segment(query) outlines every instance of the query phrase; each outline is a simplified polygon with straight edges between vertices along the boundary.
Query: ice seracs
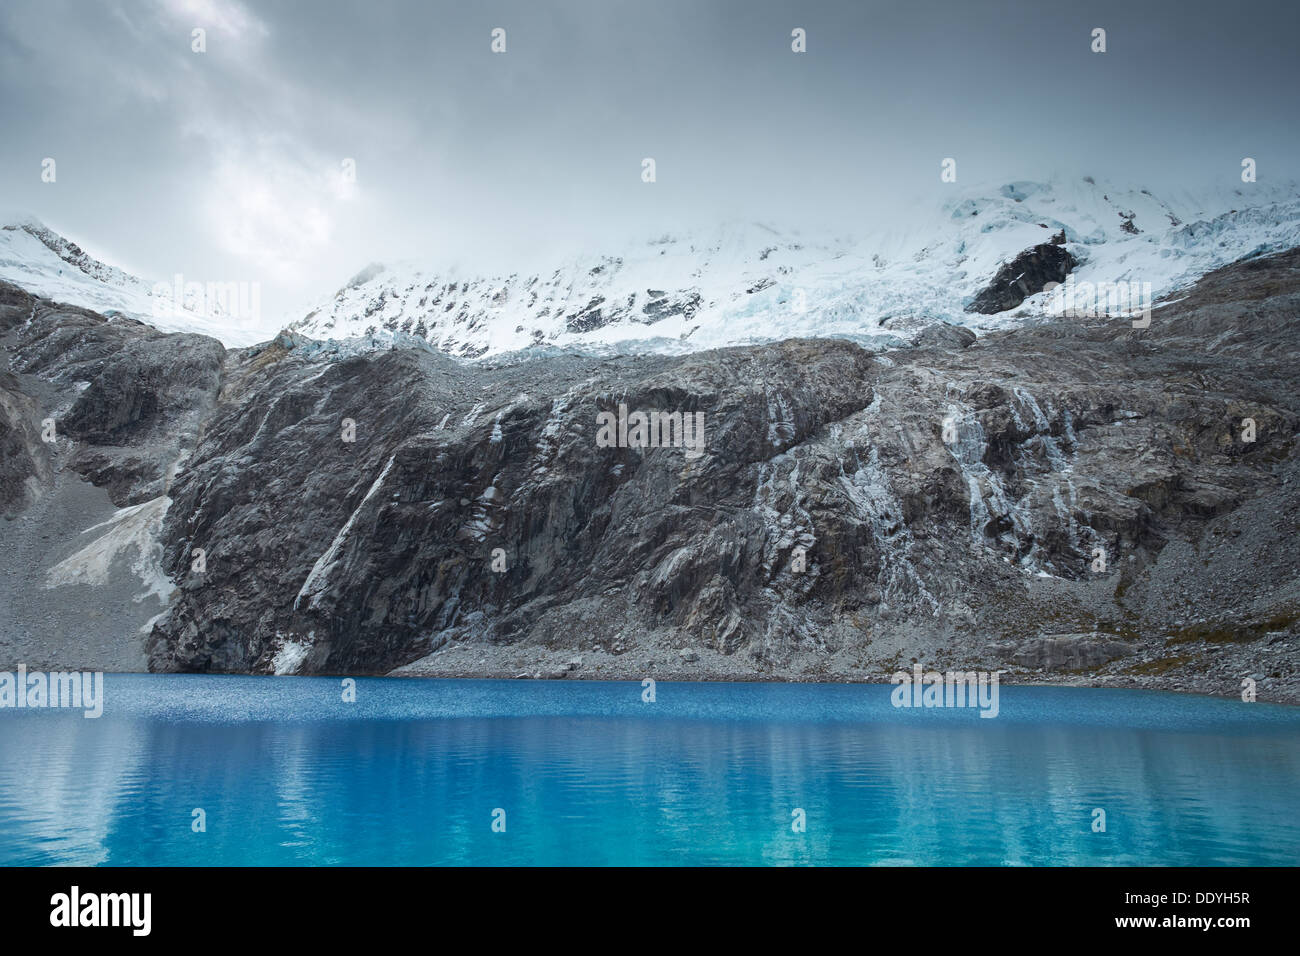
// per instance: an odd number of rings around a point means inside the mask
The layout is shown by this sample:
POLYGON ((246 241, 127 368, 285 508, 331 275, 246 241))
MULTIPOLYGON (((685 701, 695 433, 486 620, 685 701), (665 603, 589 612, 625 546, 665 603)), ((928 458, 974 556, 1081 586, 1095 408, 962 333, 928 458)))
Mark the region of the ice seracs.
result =
MULTIPOLYGON (((521 262, 515 271, 483 269, 479 264, 414 261, 370 264, 341 288, 298 311, 288 330, 298 348, 313 340, 347 352, 420 345, 466 360, 551 350, 678 353, 806 336, 847 338, 877 350, 906 345, 924 328, 940 321, 979 330, 1002 327, 1081 308, 1058 288, 1015 297, 981 296, 999 269, 1024 252, 1059 239, 1073 289, 1142 289, 1145 318, 1157 301, 1222 265, 1300 244, 1300 189, 1294 184, 1228 182, 1211 190, 1166 192, 1101 184, 1087 176, 1041 182, 1017 181, 980 187, 950 186, 891 222, 866 222, 850 237, 819 230, 795 231, 768 224, 744 223, 673 233, 553 261, 521 262)), ((234 347, 271 339, 274 331, 242 315, 257 290, 234 283, 198 283, 172 276, 157 284, 105 264, 33 219, 0 219, 0 277, 42 296, 102 312, 128 315, 166 331, 202 332, 234 347), (212 288, 231 291, 238 309, 213 308, 212 288)))
POLYGON ((855 238, 796 232, 761 224, 741 224, 655 237, 648 241, 506 274, 428 263, 372 265, 332 296, 315 304, 291 328, 309 337, 343 339, 387 334, 413 336, 452 356, 473 359, 546 346, 573 350, 675 353, 803 336, 840 336, 877 349, 906 344, 917 331, 939 320, 978 329, 1001 327, 1073 307, 1059 295, 1035 290, 1012 308, 990 315, 966 312, 1002 265, 1026 250, 1059 238, 1075 267, 1072 281, 1103 287, 1136 283, 1158 298, 1231 261, 1300 244, 1300 193, 1294 185, 1242 184, 1194 194, 1180 191, 1160 198, 1147 189, 1110 187, 1081 177, 1044 183, 1020 181, 948 194, 886 226, 866 225, 855 238))

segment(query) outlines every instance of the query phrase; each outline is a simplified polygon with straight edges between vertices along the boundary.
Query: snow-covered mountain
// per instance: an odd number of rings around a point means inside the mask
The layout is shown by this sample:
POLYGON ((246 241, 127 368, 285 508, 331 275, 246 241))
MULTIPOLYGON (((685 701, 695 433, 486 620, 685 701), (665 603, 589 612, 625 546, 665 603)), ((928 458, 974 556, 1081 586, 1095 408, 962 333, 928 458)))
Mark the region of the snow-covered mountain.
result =
POLYGON ((1148 190, 1109 188, 1086 179, 1048 183, 1014 182, 995 189, 960 192, 884 230, 866 225, 858 237, 813 237, 753 223, 657 238, 628 249, 569 259, 543 271, 485 275, 465 267, 439 268, 419 263, 373 264, 290 327, 312 338, 339 338, 407 333, 453 355, 474 359, 534 346, 677 352, 809 335, 846 337, 877 347, 896 344, 938 319, 980 328, 999 327, 1054 308, 1046 295, 1032 296, 1019 307, 991 317, 963 312, 1002 263, 1064 231, 1066 247, 1079 262, 1077 281, 1149 282, 1156 298, 1184 286, 1212 269, 1248 255, 1300 245, 1300 189, 1243 183, 1216 193, 1157 196, 1148 190))
MULTIPOLYGON (((413 336, 453 356, 474 359, 530 348, 678 352, 804 336, 838 336, 877 348, 906 343, 918 329, 939 320, 987 330, 1063 309, 1060 295, 1036 294, 996 316, 965 312, 1002 264, 1062 233, 1079 282, 1148 282, 1155 298, 1185 287, 1205 273, 1243 257, 1300 245, 1300 189, 1296 185, 1238 184, 1213 192, 1156 194, 1146 189, 1114 188, 1084 178, 945 192, 930 205, 916 205, 904 222, 865 223, 855 236, 812 235, 749 222, 661 237, 506 274, 460 265, 408 262, 370 265, 334 294, 301 311, 288 328, 312 339, 351 340, 349 347, 413 336)), ((99 261, 34 219, 14 219, 0 225, 0 277, 44 297, 107 313, 120 312, 166 331, 202 331, 234 347, 268 339, 276 330, 223 308, 223 302, 182 292, 182 308, 159 308, 153 283, 99 261)))
POLYGON ((84 307, 106 315, 121 314, 169 332, 197 332, 213 336, 229 346, 251 345, 268 337, 267 330, 259 327, 246 316, 238 316, 216 297, 184 291, 177 298, 168 282, 169 295, 154 296, 154 283, 96 259, 69 240, 30 217, 14 217, 0 223, 0 280, 10 281, 29 292, 58 302, 84 307))

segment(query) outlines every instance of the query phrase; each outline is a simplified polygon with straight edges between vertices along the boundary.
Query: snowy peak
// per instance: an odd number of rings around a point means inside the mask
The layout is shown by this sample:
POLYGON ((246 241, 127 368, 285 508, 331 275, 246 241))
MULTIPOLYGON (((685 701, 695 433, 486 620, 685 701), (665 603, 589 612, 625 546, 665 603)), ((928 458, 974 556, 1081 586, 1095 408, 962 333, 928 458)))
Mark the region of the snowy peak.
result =
POLYGON ((257 316, 249 314, 247 293, 240 301, 238 288, 233 300, 224 286, 214 295, 208 285, 182 283, 178 293, 170 282, 154 283, 99 260, 34 218, 15 218, 0 226, 0 279, 14 284, 35 295, 108 315, 121 314, 168 332, 200 332, 218 339, 228 346, 250 345, 267 337, 264 330, 257 327, 257 316))
MULTIPOLYGON (((149 287, 143 280, 124 271, 95 259, 74 243, 54 232, 37 220, 25 219, 0 227, 4 232, 21 233, 22 237, 17 237, 12 247, 21 248, 24 244, 31 252, 37 252, 35 244, 24 241, 33 240, 65 265, 56 268, 56 275, 63 276, 66 270, 70 282, 80 281, 80 277, 75 276, 76 272, 100 285, 123 290, 135 294, 148 294, 149 287)), ((46 257, 39 253, 29 257, 28 261, 39 266, 46 257)))
MULTIPOLYGON (((1157 299, 1187 286, 1202 275, 1239 259, 1300 245, 1300 193, 1294 185, 1240 184, 1212 191, 1156 193, 1143 188, 1120 188, 1083 177, 1046 183, 1018 181, 977 189, 951 187, 888 224, 867 223, 854 237, 803 234, 761 223, 736 223, 659 236, 512 272, 415 262, 372 263, 288 327, 309 339, 389 341, 412 338, 453 356, 472 360, 531 348, 676 353, 804 336, 839 336, 876 349, 906 344, 922 328, 939 320, 983 330, 1010 325, 1061 309, 1047 293, 979 298, 999 269, 1060 234, 1078 282, 1143 284, 1157 299), (989 301, 1006 310, 986 316, 989 301)), ((42 297, 141 320, 165 331, 203 332, 230 346, 255 344, 274 332, 260 320, 257 289, 223 289, 220 284, 154 283, 98 260, 41 223, 27 219, 0 226, 0 277, 42 297)))
POLYGON ((675 352, 804 336, 839 336, 880 348, 904 343, 916 330, 938 319, 985 329, 1014 323, 1051 308, 1043 297, 1032 297, 1011 311, 987 317, 964 312, 1002 264, 1062 233, 1082 280, 1148 282, 1157 297, 1186 285, 1205 273, 1242 257, 1300 245, 1300 199, 1294 186, 1243 185, 1213 193, 1158 196, 1145 189, 1107 187, 1087 178, 1047 183, 1017 181, 989 189, 963 191, 913 211, 908 220, 850 238, 810 238, 762 224, 738 224, 655 239, 528 273, 482 274, 462 268, 436 269, 417 264, 372 265, 290 327, 317 339, 410 334, 449 354, 471 359, 532 347, 675 352))
POLYGON ((735 310, 743 299, 774 287, 779 279, 845 254, 833 245, 815 245, 763 225, 731 225, 714 231, 660 236, 613 254, 578 256, 529 274, 479 274, 460 268, 429 270, 417 264, 371 265, 291 328, 316 337, 345 337, 400 332, 419 336, 449 354, 472 358, 539 345, 610 344, 652 338, 661 349, 690 336, 699 326, 697 316, 704 310, 735 310))

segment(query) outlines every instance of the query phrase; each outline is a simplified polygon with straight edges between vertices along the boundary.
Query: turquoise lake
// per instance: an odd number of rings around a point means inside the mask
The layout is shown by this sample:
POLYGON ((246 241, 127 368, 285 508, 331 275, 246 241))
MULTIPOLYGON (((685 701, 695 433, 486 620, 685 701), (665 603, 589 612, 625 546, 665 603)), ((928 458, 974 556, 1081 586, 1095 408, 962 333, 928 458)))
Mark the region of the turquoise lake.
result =
POLYGON ((1294 865, 1300 862, 1300 708, 1143 691, 1002 687, 998 717, 984 720, 975 709, 901 709, 891 706, 889 685, 659 683, 649 704, 635 682, 358 679, 355 703, 344 703, 338 678, 107 675, 103 717, 87 720, 79 710, 0 710, 0 865, 166 865, 1294 865), (195 809, 202 809, 206 832, 194 832, 195 809), (1093 832, 1097 809, 1105 812, 1105 832, 1093 832))

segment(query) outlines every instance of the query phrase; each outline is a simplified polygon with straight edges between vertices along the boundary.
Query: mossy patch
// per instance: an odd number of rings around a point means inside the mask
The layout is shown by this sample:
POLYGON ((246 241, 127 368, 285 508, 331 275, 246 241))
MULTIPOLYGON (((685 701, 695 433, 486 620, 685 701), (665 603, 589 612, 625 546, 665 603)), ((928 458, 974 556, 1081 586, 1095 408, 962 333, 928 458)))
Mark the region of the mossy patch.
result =
POLYGON ((1279 612, 1264 620, 1241 624, 1207 623, 1192 625, 1175 631, 1166 641, 1167 646, 1197 641, 1211 643, 1247 643, 1262 639, 1270 632, 1287 630, 1300 620, 1300 610, 1292 607, 1279 612))
POLYGON ((1192 655, 1185 655, 1162 658, 1139 663, 1128 668, 1126 673, 1138 675, 1161 675, 1178 668, 1196 662, 1197 658, 1192 655))
POLYGON ((281 360, 290 353, 289 349, 276 341, 271 343, 252 359, 249 367, 251 372, 259 371, 281 360))

